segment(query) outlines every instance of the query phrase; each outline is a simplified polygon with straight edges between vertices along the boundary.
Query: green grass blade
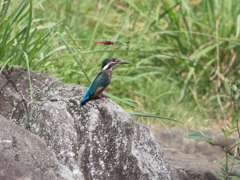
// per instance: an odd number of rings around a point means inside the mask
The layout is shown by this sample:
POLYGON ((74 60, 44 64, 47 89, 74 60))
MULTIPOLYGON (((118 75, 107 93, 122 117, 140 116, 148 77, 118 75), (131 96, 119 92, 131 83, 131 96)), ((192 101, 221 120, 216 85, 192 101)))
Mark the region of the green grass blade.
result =
POLYGON ((112 99, 115 99, 116 100, 124 103, 132 107, 134 107, 139 109, 141 108, 134 103, 130 102, 118 97, 113 95, 106 92, 103 93, 112 99))
MULTIPOLYGON (((4 18, 6 15, 10 4, 11 0, 4 0, 3 5, 0 16, 1 20, 4 19, 4 18)), ((1 24, 1 21, 0 22, 1 24)))
MULTIPOLYGON (((29 42, 29 39, 30 35, 29 35, 31 27, 32 19, 32 0, 29 0, 30 7, 29 10, 29 16, 27 29, 25 41, 23 47, 23 51, 26 52, 27 46, 29 42)), ((20 65, 22 60, 20 57, 20 65)), ((29 65, 30 64, 26 65, 29 66, 29 65)), ((26 61, 28 61, 27 59, 26 61)))
POLYGON ((158 115, 151 114, 147 113, 131 112, 128 112, 128 114, 132 115, 130 116, 135 116, 148 117, 157 118, 169 120, 181 123, 183 123, 174 119, 162 116, 158 115))
MULTIPOLYGON (((91 82, 87 74, 86 73, 86 72, 82 66, 81 62, 80 61, 77 56, 74 56, 74 58, 80 67, 83 72, 89 83, 91 83, 91 82)), ((65 40, 59 32, 57 32, 56 35, 58 35, 66 46, 71 53, 75 53, 73 51, 65 40)))

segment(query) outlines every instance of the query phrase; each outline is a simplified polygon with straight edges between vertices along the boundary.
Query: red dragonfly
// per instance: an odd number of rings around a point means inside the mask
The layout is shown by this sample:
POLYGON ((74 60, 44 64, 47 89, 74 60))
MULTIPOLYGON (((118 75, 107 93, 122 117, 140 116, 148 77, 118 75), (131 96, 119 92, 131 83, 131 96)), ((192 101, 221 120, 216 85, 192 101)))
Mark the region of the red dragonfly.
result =
POLYGON ((106 45, 113 45, 115 44, 111 41, 107 41, 103 42, 95 42, 93 43, 98 43, 106 45))

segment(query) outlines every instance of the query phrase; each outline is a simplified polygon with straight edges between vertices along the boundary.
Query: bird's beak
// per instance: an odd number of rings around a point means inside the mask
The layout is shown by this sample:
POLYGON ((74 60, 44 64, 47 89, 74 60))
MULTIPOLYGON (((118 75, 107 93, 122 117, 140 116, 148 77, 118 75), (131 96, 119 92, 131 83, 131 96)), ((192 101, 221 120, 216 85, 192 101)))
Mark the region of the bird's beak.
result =
POLYGON ((130 61, 120 60, 116 62, 118 63, 116 64, 131 64, 131 62, 130 61))

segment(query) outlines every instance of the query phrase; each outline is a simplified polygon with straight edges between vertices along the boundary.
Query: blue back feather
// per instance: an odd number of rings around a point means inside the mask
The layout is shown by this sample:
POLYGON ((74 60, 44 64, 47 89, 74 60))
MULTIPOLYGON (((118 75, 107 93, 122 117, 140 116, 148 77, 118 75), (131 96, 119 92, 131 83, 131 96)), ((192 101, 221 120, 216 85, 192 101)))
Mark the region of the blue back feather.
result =
POLYGON ((92 85, 94 81, 98 75, 101 71, 99 71, 97 75, 96 75, 94 79, 91 83, 86 92, 82 100, 81 99, 81 103, 82 103, 87 100, 90 95, 90 93, 89 92, 92 85))
POLYGON ((82 100, 81 99, 81 103, 82 103, 88 99, 89 97, 93 96, 96 91, 100 88, 107 87, 107 86, 110 82, 111 76, 108 75, 108 71, 104 71, 106 70, 102 71, 99 71, 98 73, 90 85, 85 94, 82 100))

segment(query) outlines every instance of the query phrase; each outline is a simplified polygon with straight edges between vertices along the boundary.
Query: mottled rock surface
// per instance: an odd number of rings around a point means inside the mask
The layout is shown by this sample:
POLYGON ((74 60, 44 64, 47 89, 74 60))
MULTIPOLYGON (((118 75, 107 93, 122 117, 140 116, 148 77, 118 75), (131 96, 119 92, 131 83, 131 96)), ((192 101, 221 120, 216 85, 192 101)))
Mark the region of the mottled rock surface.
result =
MULTIPOLYGON (((14 66, 10 71, 5 68, 0 77, 0 115, 6 118, 22 128, 29 129, 31 132, 22 131, 42 140, 41 143, 45 142, 47 146, 39 150, 52 152, 53 160, 57 159, 56 164, 60 163, 63 167, 64 172, 72 172, 68 179, 101 179, 105 180, 112 179, 126 180, 131 179, 145 179, 159 179, 164 180, 172 179, 171 171, 168 164, 165 159, 160 147, 155 138, 146 126, 133 120, 123 109, 111 100, 106 101, 98 100, 89 101, 85 106, 80 107, 80 101, 83 96, 86 89, 75 84, 64 84, 51 76, 31 71, 32 95, 32 104, 31 101, 31 92, 29 86, 28 71, 22 67, 14 66), (68 170, 64 170, 67 166, 68 170)), ((33 159, 23 160, 20 164, 29 163, 29 173, 32 173, 32 165, 35 154, 33 153, 33 159)), ((25 138, 31 145, 31 139, 29 135, 29 139, 25 138)), ((60 174, 57 168, 56 173, 55 176, 60 174)), ((12 154, 16 153, 13 148, 12 154)), ((1 153, 7 151, 2 149, 1 153)), ((39 177, 42 171, 39 171, 39 177)), ((7 140, 11 140, 10 136, 7 140)))

